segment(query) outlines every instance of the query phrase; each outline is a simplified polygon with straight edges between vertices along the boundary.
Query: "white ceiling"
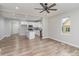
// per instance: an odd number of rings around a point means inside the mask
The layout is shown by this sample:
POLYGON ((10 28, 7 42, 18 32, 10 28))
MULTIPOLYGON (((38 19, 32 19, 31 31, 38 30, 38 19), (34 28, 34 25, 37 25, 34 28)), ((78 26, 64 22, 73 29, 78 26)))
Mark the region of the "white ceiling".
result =
MULTIPOLYGON (((79 8, 79 3, 57 3, 55 7, 52 8, 56 8, 59 10, 55 11, 51 11, 49 12, 51 13, 47 14, 47 12, 40 13, 39 14, 40 10, 36 10, 33 8, 42 8, 39 3, 0 3, 0 8, 2 15, 3 13, 7 16, 8 13, 10 17, 11 16, 14 17, 18 17, 22 18, 20 17, 24 18, 35 19, 42 17, 44 15, 51 15, 53 16, 61 13, 69 11, 74 10, 78 8, 79 8), (16 7, 19 7, 19 9, 16 9, 16 7)), ((51 5, 50 2, 49 5, 51 5)))

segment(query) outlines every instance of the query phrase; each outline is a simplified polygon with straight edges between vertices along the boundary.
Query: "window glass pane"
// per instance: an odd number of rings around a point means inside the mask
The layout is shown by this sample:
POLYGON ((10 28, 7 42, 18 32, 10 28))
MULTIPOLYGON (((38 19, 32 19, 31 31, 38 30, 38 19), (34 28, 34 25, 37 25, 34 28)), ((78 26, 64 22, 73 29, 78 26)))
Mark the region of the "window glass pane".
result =
POLYGON ((70 28, 71 22, 69 19, 70 18, 66 18, 62 19, 62 32, 65 33, 69 33, 70 32, 70 28))

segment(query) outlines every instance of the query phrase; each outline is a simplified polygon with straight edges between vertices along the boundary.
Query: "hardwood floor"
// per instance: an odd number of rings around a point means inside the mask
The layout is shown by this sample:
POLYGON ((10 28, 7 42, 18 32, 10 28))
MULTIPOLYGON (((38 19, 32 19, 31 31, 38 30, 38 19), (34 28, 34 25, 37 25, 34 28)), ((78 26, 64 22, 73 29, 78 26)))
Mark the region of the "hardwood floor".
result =
POLYGON ((24 36, 14 35, 14 36, 7 38, 2 39, 4 40, 0 40, 0 55, 2 56, 6 56, 4 55, 9 56, 79 56, 79 49, 68 45, 54 40, 50 39, 41 39, 37 37, 37 38, 30 40, 24 36))

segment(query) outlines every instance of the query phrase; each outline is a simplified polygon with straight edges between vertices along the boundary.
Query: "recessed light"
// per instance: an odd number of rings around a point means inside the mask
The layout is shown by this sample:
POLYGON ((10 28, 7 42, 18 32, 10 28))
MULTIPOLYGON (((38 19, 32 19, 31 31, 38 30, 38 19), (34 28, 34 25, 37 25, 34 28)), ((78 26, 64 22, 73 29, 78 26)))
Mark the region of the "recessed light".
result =
POLYGON ((16 7, 16 9, 19 9, 19 7, 16 7))

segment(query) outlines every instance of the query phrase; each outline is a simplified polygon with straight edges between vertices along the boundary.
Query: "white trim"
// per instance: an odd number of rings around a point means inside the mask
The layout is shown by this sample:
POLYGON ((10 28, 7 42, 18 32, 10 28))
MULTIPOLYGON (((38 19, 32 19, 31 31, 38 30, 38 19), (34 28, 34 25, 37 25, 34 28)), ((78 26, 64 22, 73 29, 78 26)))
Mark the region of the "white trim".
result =
POLYGON ((50 37, 43 36, 42 39, 48 38, 50 37))
POLYGON ((65 43, 72 46, 79 48, 79 45, 74 44, 63 40, 55 39, 57 38, 47 37, 49 38, 60 42, 65 43))
POLYGON ((49 38, 51 39, 64 43, 65 43, 72 46, 79 48, 79 45, 74 44, 66 41, 59 40, 55 38, 49 38))
POLYGON ((4 39, 6 37, 10 37, 12 35, 5 35, 2 37, 0 37, 0 40, 4 39))
POLYGON ((1 40, 5 37, 0 37, 0 41, 1 40))

